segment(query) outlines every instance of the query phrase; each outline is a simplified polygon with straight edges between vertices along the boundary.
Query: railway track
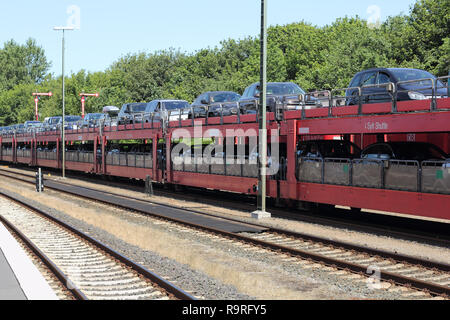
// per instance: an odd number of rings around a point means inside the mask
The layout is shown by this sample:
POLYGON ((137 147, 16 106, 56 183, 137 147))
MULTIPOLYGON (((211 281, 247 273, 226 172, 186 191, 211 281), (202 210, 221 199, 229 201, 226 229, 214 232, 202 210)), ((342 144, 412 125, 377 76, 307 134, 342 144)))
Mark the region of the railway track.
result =
MULTIPOLYGON (((52 182, 52 189, 70 194, 74 196, 101 202, 118 207, 151 216, 164 221, 170 226, 174 225, 189 229, 194 229, 210 235, 228 239, 237 243, 250 245, 260 249, 268 250, 292 257, 314 262, 326 266, 371 278, 375 275, 378 280, 412 288, 429 293, 433 296, 441 296, 445 298, 450 296, 450 265, 384 251, 371 249, 355 245, 278 229, 269 228, 255 224, 250 224, 256 227, 260 227, 265 232, 241 234, 228 232, 213 227, 196 224, 186 220, 171 218, 160 214, 152 202, 107 192, 77 186, 78 192, 70 192, 61 190, 69 183, 52 182), (151 210, 141 210, 143 203, 154 208, 151 210)), ((28 183, 35 183, 24 178, 12 177, 11 173, 2 175, 28 183)), ((183 210, 188 214, 195 212, 188 210, 183 210)), ((227 219, 234 222, 238 220, 227 219)))
MULTIPOLYGON (((409 218, 388 215, 388 216, 366 212, 364 214, 354 213, 346 209, 323 207, 318 208, 311 213, 299 211, 288 207, 281 209, 274 204, 271 207, 269 198, 269 209, 274 217, 334 227, 340 229, 346 229, 379 235, 383 235, 411 241, 416 241, 446 248, 450 246, 450 227, 445 224, 431 221, 408 219, 409 218)), ((214 206, 246 212, 253 212, 255 208, 255 199, 250 196, 246 196, 223 192, 185 187, 181 193, 159 188, 154 191, 157 196, 192 202, 199 202, 214 206)), ((144 186, 139 186, 134 183, 114 181, 107 181, 101 180, 100 183, 113 187, 121 188, 142 193, 144 186)), ((99 183, 99 178, 85 175, 72 176, 75 180, 82 178, 85 182, 99 183)), ((30 176, 22 173, 17 173, 26 177, 30 176)), ((29 169, 19 168, 28 172, 29 169)), ((198 211, 205 213, 204 209, 198 211)))
POLYGON ((0 221, 4 223, 56 276, 64 287, 78 300, 167 300, 172 299, 195 300, 192 296, 177 287, 87 235, 29 204, 15 199, 9 195, 0 192, 0 196, 4 197, 26 208, 24 211, 16 211, 12 214, 4 213, 0 214, 0 221))

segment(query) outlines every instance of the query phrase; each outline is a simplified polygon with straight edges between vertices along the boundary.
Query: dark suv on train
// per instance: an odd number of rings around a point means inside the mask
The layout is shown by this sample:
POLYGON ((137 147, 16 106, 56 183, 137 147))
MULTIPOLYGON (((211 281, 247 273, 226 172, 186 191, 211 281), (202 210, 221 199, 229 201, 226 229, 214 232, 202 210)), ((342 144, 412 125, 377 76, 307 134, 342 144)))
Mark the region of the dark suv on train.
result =
POLYGON ((436 83, 436 92, 434 93, 437 98, 448 97, 448 93, 445 85, 432 74, 426 71, 417 69, 387 68, 377 68, 363 71, 356 74, 352 80, 346 92, 346 105, 359 105, 358 87, 362 88, 361 97, 361 104, 388 102, 392 101, 392 95, 384 84, 393 83, 397 85, 397 101, 416 100, 422 100, 431 99, 433 96, 432 82, 428 79, 433 79, 436 83), (406 83, 401 83, 405 81, 413 81, 406 83))
MULTIPOLYGON (((301 87, 294 83, 290 82, 273 82, 267 84, 267 104, 268 112, 276 112, 276 104, 282 104, 284 110, 295 110, 300 108, 301 102, 299 98, 301 94, 306 96, 305 92, 301 87)), ((255 83, 245 89, 244 93, 240 100, 240 105, 246 114, 256 114, 258 111, 258 106, 260 95, 260 87, 259 83, 255 83)), ((312 108, 320 107, 322 106, 319 100, 311 96, 306 98, 306 108, 312 108)))
POLYGON ((355 144, 349 141, 343 140, 313 140, 309 141, 303 141, 298 143, 297 148, 297 156, 300 157, 322 158, 343 159, 358 159, 361 154, 361 149, 355 144))
POLYGON ((443 150, 431 143, 419 142, 385 142, 383 143, 377 143, 369 146, 362 151, 361 156, 362 159, 389 160, 412 160, 421 162, 424 161, 445 161, 450 157, 443 150))
MULTIPOLYGON (((218 117, 223 113, 224 116, 237 115, 237 103, 241 97, 238 93, 227 91, 210 91, 202 94, 195 100, 191 106, 193 110, 195 118, 200 117, 206 117, 207 114, 209 118, 210 117, 218 117)), ((192 118, 191 113, 188 118, 192 118)))
POLYGON ((148 114, 157 113, 156 119, 160 119, 163 113, 167 112, 169 110, 184 109, 189 108, 189 102, 182 100, 154 100, 148 103, 136 103, 124 104, 121 109, 118 115, 119 122, 120 126, 124 124, 141 123, 144 121, 148 122, 150 120, 142 118, 146 115, 148 118, 148 114))

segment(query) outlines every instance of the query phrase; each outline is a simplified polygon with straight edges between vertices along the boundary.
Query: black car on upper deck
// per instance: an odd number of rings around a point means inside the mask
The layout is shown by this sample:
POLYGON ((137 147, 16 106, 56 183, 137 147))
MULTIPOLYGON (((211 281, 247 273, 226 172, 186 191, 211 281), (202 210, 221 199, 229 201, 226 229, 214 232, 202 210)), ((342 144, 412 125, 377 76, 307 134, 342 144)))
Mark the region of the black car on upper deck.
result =
POLYGON ((388 91, 387 84, 392 83, 396 84, 397 96, 397 101, 416 100, 424 100, 433 98, 433 93, 437 98, 448 97, 448 93, 445 85, 432 74, 426 71, 418 69, 394 68, 375 68, 362 71, 356 74, 350 83, 349 87, 346 91, 346 105, 359 105, 358 87, 361 88, 361 104, 388 102, 392 101, 392 93, 388 91), (435 89, 432 89, 432 79, 435 83, 435 89))
POLYGON ((434 144, 423 142, 384 142, 382 143, 377 143, 369 146, 362 151, 361 156, 362 159, 384 160, 409 160, 421 162, 424 161, 445 161, 450 157, 446 153, 434 144))
POLYGON ((347 159, 356 159, 360 157, 361 153, 361 149, 355 144, 349 141, 343 140, 312 140, 308 141, 300 141, 297 145, 297 156, 309 158, 309 157, 318 158, 347 159))
MULTIPOLYGON (((229 91, 212 91, 206 92, 198 96, 191 106, 194 112, 195 118, 200 117, 206 117, 207 114, 209 118, 210 117, 216 117, 221 116, 222 112, 224 116, 234 115, 237 114, 237 103, 241 97, 238 93, 229 91)), ((189 117, 192 118, 191 114, 189 117)))
MULTIPOLYGON (((305 91, 301 87, 294 83, 290 82, 272 82, 267 84, 267 104, 268 112, 275 112, 277 104, 282 106, 283 110, 293 110, 300 109, 302 103, 300 100, 300 96, 306 97, 305 102, 307 109, 311 108, 322 107, 322 106, 319 100, 311 96, 306 95, 305 91)), ((245 89, 244 93, 239 102, 241 107, 246 114, 256 114, 258 110, 258 106, 260 95, 260 87, 259 83, 255 83, 245 89)))

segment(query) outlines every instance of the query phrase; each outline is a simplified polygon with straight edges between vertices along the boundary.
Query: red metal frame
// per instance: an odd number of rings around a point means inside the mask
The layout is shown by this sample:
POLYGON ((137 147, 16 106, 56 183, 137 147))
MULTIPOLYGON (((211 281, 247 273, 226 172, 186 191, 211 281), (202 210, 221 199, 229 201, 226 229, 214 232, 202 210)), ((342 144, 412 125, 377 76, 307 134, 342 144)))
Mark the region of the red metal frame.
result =
MULTIPOLYGON (((450 145, 450 99, 438 99, 435 111, 430 112, 430 101, 398 102, 397 107, 399 112, 391 114, 392 104, 386 103, 358 106, 335 107, 331 111, 327 108, 291 111, 284 114, 284 120, 278 123, 274 121, 274 114, 269 114, 268 131, 277 130, 281 141, 286 142, 288 155, 286 181, 267 181, 268 196, 290 200, 338 205, 399 213, 450 220, 450 196, 446 195, 419 193, 306 183, 298 182, 296 178, 296 150, 298 140, 310 137, 350 135, 355 143, 360 138, 370 142, 379 134, 385 135, 385 139, 406 139, 407 134, 416 133, 420 141, 439 140, 447 152, 450 145)), ((252 178, 213 175, 172 171, 170 154, 174 133, 181 128, 193 136, 196 134, 203 135, 208 131, 214 135, 229 136, 229 130, 233 130, 234 136, 246 137, 259 134, 256 114, 206 119, 195 119, 195 124, 201 124, 203 128, 193 127, 193 119, 169 122, 167 129, 163 129, 160 123, 147 123, 99 129, 87 129, 65 132, 68 143, 79 141, 88 141, 94 144, 94 163, 84 163, 66 162, 66 169, 143 180, 149 175, 152 181, 249 194, 254 194, 258 179, 252 178), (153 168, 149 169, 107 165, 105 160, 106 147, 111 140, 150 140, 153 145, 153 168), (166 158, 166 169, 164 173, 158 166, 158 142, 165 138, 166 158), (102 159, 99 163, 96 154, 97 147, 102 149, 102 159)), ((61 168, 61 161, 37 159, 36 149, 39 144, 57 143, 57 159, 60 159, 60 132, 37 133, 34 138, 27 134, 5 137, 0 137, 0 149, 6 144, 12 144, 14 151, 19 143, 31 143, 32 159, 24 158, 17 158, 17 153, 7 157, 0 153, 0 157, 3 161, 24 163, 37 166, 61 168)))
POLYGON ((310 202, 322 203, 360 208, 419 216, 449 220, 450 196, 446 195, 430 194, 389 190, 367 189, 363 188, 349 187, 303 183, 298 183, 297 188, 297 192, 299 196, 298 200, 310 202))

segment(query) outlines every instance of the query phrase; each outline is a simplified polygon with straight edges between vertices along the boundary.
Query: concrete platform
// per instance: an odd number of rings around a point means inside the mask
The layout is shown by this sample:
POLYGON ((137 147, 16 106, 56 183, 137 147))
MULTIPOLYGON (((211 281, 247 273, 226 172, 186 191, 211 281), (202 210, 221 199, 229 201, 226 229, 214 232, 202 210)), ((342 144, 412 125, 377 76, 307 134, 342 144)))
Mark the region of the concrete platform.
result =
POLYGON ((24 251, 2 223, 0 223, 0 300, 58 300, 57 296, 24 251))

